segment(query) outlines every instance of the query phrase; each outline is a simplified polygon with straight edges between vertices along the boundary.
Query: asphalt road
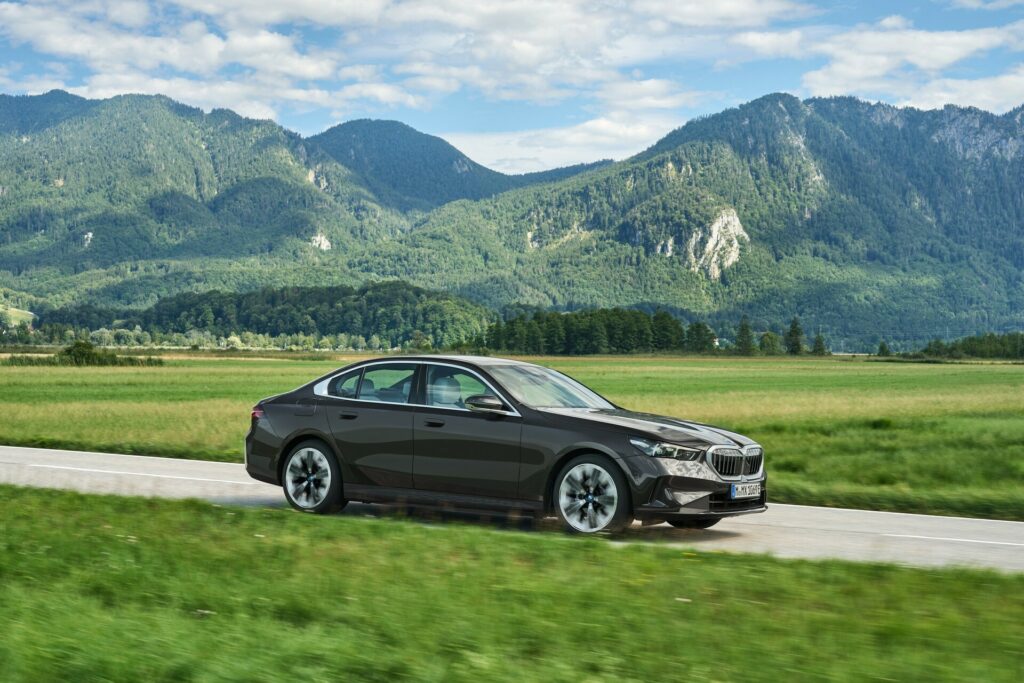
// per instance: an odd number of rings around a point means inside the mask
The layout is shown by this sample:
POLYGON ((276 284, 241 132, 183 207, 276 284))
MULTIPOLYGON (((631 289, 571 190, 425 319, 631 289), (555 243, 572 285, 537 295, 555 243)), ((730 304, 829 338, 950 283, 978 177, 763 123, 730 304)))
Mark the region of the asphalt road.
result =
MULTIPOLYGON (((832 558, 860 561, 878 561, 920 566, 957 565, 992 568, 1007 571, 1024 571, 1024 522, 1016 522, 772 504, 766 513, 727 519, 706 531, 677 530, 665 524, 642 527, 637 523, 621 537, 623 542, 646 542, 711 551, 766 553, 787 558, 832 558)), ((240 464, 0 446, 0 483, 74 490, 89 493, 176 498, 198 498, 224 504, 281 506, 285 503, 281 489, 251 480, 240 464)), ((342 515, 381 515, 382 509, 376 506, 350 504, 342 515)), ((463 515, 468 522, 479 518, 463 515)), ((540 533, 551 525, 539 525, 540 533)))

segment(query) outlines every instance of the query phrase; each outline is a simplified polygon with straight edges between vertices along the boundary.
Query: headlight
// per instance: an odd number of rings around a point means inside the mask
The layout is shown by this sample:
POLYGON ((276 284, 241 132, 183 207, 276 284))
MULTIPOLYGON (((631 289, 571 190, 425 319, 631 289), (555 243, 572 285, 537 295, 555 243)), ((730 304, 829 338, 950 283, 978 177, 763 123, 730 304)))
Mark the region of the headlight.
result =
POLYGON ((631 444, 643 453, 651 457, 670 458, 689 461, 694 461, 698 459, 703 451, 700 449, 689 448, 668 443, 652 441, 645 439, 635 437, 629 439, 631 444))

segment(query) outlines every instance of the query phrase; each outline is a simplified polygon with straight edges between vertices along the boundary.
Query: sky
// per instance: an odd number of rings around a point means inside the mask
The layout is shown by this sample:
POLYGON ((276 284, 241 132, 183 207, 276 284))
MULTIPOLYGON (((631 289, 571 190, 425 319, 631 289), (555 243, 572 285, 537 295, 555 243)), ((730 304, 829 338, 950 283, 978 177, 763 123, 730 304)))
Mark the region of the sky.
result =
POLYGON ((803 97, 843 95, 931 109, 951 103, 1002 113, 1024 103, 1024 0, 839 1, 791 0, 261 0, 43 0, 0 2, 0 93, 35 94, 58 88, 92 99, 127 93, 162 94, 203 109, 225 107, 251 117, 272 119, 306 136, 355 118, 395 119, 448 140, 476 161, 505 172, 517 173, 634 154, 693 117, 710 114, 774 91, 803 97))

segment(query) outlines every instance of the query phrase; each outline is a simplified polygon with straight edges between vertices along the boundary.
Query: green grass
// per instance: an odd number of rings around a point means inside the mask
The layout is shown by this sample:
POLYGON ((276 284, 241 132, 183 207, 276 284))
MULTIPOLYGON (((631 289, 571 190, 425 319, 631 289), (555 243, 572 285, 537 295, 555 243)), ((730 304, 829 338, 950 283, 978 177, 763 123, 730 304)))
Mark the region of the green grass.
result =
MULTIPOLYGON (((765 444, 770 472, 770 498, 775 501, 1024 520, 1024 366, 1009 364, 939 364, 883 363, 846 359, 737 359, 733 358, 607 357, 603 358, 545 358, 539 360, 571 374, 625 407, 709 422, 741 431, 765 444)), ((57 447, 239 461, 250 406, 263 397, 293 388, 341 364, 347 360, 207 359, 180 357, 161 368, 0 368, 0 443, 57 447)))
POLYGON ((89 496, 0 486, 0 680, 276 681, 281 680, 553 681, 604 680, 953 680, 1018 681, 1024 673, 1024 576, 969 570, 929 570, 838 562, 781 561, 765 557, 694 553, 652 544, 613 545, 602 539, 574 538, 555 533, 506 531, 462 524, 434 525, 390 519, 306 516, 283 510, 227 508, 201 503, 89 496))
POLYGON ((12 324, 17 325, 23 322, 31 323, 35 317, 34 314, 29 311, 7 306, 0 304, 0 312, 6 313, 12 324))

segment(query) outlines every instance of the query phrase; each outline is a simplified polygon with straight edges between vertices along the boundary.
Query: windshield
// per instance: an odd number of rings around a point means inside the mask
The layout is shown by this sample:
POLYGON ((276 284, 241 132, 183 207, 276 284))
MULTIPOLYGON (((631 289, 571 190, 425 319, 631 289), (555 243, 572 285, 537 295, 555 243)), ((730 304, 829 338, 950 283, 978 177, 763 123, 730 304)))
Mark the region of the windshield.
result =
POLYGON ((553 370, 539 366, 523 365, 496 365, 486 368, 516 400, 532 408, 577 408, 610 409, 616 407, 575 380, 553 370))

